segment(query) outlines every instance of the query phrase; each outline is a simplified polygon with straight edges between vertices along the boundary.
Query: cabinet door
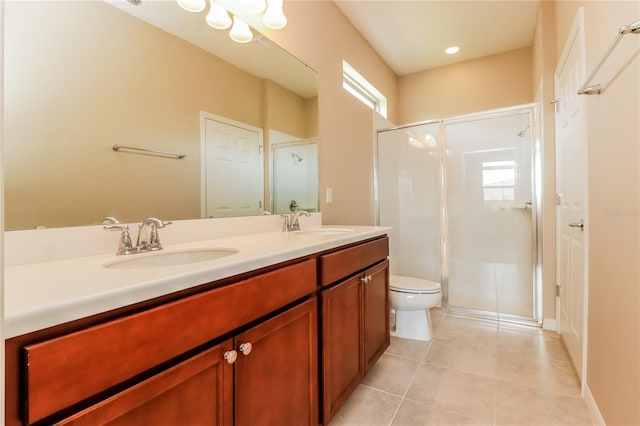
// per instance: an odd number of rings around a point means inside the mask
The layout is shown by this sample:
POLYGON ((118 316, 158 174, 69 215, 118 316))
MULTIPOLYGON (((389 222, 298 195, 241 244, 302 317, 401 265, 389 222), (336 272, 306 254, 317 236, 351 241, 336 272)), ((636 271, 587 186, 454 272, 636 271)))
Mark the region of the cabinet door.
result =
POLYGON ((322 292, 322 301, 323 383, 323 423, 327 424, 357 386, 364 375, 363 340, 361 279, 363 275, 358 275, 322 292))
POLYGON ((240 426, 251 425, 318 425, 318 393, 317 298, 313 297, 309 300, 235 337, 235 347, 238 353, 238 357, 235 367, 235 407, 236 425, 240 426))
POLYGON ((388 261, 385 261, 365 271, 363 283, 364 301, 364 348, 366 371, 371 368, 384 352, 390 343, 389 316, 389 282, 388 261))
POLYGON ((233 424, 233 366, 224 359, 225 352, 232 350, 232 340, 227 341, 193 357, 153 377, 61 421, 56 425, 85 425, 89 426, 104 425, 114 426, 165 425, 220 425, 229 426, 233 424))

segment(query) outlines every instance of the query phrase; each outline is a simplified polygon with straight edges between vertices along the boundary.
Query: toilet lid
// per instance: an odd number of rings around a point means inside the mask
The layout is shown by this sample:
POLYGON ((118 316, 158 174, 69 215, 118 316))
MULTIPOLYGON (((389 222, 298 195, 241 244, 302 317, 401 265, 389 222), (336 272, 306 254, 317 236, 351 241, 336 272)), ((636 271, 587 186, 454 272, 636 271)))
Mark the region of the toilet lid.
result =
POLYGON ((390 275, 390 289, 397 291, 404 292, 427 293, 435 293, 439 292, 441 288, 440 284, 429 280, 412 277, 394 275, 390 275))

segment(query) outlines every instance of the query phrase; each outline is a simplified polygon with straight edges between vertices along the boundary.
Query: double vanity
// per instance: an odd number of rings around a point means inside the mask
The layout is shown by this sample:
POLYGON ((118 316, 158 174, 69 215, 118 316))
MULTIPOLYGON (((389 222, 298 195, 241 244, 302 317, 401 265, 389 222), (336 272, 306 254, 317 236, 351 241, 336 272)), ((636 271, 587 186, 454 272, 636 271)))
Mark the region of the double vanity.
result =
POLYGON ((121 425, 155 424, 160 425, 304 425, 327 424, 389 344, 388 297, 388 227, 304 227, 294 232, 268 231, 210 239, 166 243, 163 251, 123 256, 101 254, 17 264, 6 268, 6 392, 6 424, 121 425))

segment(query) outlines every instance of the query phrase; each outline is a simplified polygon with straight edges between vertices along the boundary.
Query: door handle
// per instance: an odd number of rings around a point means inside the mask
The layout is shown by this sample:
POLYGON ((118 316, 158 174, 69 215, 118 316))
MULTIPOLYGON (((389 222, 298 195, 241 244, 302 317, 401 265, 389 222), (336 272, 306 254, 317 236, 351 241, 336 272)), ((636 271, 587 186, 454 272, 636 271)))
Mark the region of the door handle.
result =
POLYGON ((581 218, 580 222, 576 222, 570 223, 567 225, 570 227, 579 228, 582 230, 584 230, 584 220, 582 219, 581 218))

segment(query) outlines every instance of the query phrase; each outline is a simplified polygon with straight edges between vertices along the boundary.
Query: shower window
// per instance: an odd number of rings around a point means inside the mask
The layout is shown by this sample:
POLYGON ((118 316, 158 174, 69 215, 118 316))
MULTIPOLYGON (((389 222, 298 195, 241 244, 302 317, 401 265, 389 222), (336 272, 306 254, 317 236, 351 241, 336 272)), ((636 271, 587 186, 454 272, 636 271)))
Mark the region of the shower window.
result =
POLYGON ((505 161, 491 161, 482 163, 482 181, 484 197, 483 198, 486 204, 499 204, 503 205, 507 202, 511 202, 515 201, 516 171, 516 162, 513 160, 505 161))

